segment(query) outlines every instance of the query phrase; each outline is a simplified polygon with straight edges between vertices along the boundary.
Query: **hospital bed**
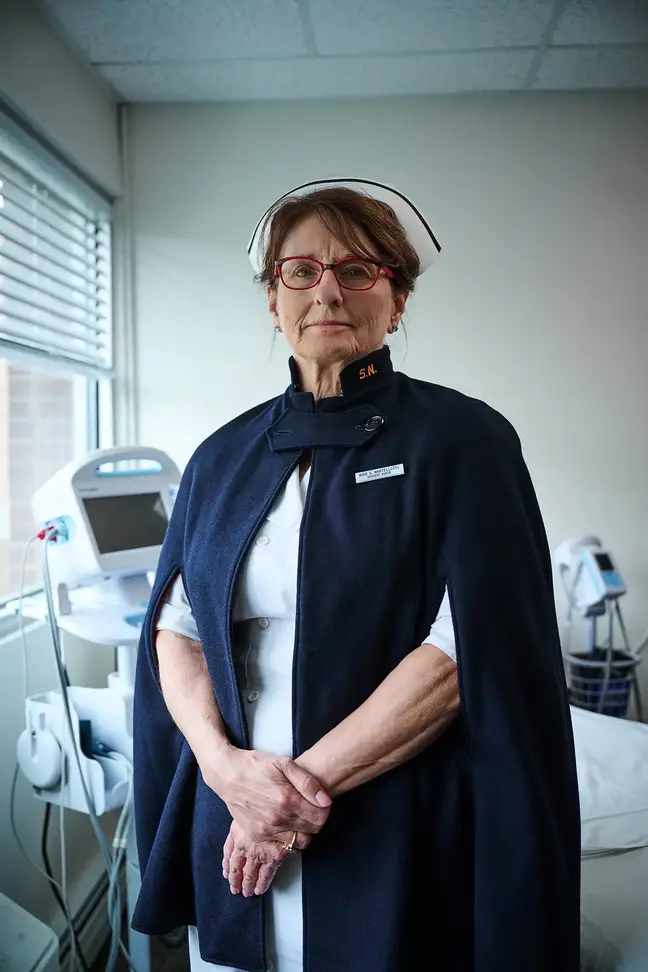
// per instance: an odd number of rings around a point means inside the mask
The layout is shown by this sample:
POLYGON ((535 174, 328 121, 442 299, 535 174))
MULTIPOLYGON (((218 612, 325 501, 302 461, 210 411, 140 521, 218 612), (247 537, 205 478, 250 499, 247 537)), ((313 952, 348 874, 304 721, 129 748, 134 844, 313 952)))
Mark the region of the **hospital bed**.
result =
POLYGON ((648 847, 582 860, 581 929, 581 972, 648 972, 648 847))
POLYGON ((648 972, 648 725, 613 718, 572 707, 572 712, 581 802, 583 857, 581 871, 581 972, 648 972))

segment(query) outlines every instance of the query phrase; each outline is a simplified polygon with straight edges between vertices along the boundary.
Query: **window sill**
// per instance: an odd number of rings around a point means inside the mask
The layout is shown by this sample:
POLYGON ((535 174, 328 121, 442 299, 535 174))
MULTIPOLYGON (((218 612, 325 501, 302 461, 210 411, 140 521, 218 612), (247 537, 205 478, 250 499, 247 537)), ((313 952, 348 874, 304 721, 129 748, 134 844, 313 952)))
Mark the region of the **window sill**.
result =
MULTIPOLYGON (((20 629, 20 619, 18 613, 14 610, 6 607, 6 604, 0 604, 0 644, 10 640, 18 636, 20 629)), ((25 632, 29 632, 34 626, 44 623, 36 618, 24 617, 23 624, 25 632)))

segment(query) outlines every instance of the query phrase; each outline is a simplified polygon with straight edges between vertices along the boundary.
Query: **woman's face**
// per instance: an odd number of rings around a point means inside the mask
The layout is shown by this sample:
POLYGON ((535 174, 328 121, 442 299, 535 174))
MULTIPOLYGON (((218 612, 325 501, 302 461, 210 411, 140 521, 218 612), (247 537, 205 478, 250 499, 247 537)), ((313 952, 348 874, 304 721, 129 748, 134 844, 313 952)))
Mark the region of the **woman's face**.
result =
MULTIPOLYGON (((325 271, 316 287, 305 290, 289 290, 280 279, 269 291, 269 307, 275 326, 279 326, 296 356, 325 365, 354 360, 383 346, 385 335, 400 321, 408 295, 394 294, 389 280, 382 271, 372 289, 355 292, 341 287, 333 271, 325 271)), ((280 257, 311 256, 326 264, 359 255, 350 252, 333 237, 316 215, 304 218, 286 239, 280 257)))

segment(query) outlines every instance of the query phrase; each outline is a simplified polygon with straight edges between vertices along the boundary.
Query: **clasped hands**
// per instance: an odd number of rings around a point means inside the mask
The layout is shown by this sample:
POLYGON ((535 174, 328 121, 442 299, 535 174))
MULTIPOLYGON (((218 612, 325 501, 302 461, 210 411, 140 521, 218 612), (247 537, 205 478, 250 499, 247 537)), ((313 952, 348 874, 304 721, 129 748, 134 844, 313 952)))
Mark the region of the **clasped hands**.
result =
POLYGON ((290 854, 307 848, 312 837, 322 829, 330 812, 331 800, 317 780, 291 759, 261 752, 233 749, 226 760, 221 760, 213 767, 201 766, 203 778, 226 804, 233 819, 223 850, 223 877, 228 880, 232 894, 242 893, 246 897, 263 894, 268 890, 281 864, 290 854), (294 851, 290 851, 284 846, 291 843, 295 834, 294 851))

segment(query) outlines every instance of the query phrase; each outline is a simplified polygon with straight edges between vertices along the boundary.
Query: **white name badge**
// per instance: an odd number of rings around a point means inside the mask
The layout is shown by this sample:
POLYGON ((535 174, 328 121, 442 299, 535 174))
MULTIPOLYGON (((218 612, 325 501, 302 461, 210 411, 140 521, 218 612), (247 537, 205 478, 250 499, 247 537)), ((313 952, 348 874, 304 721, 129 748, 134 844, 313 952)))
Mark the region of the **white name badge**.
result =
POLYGON ((371 470, 362 471, 355 474, 355 479, 357 484, 376 480, 404 475, 404 464, 402 463, 371 470))

